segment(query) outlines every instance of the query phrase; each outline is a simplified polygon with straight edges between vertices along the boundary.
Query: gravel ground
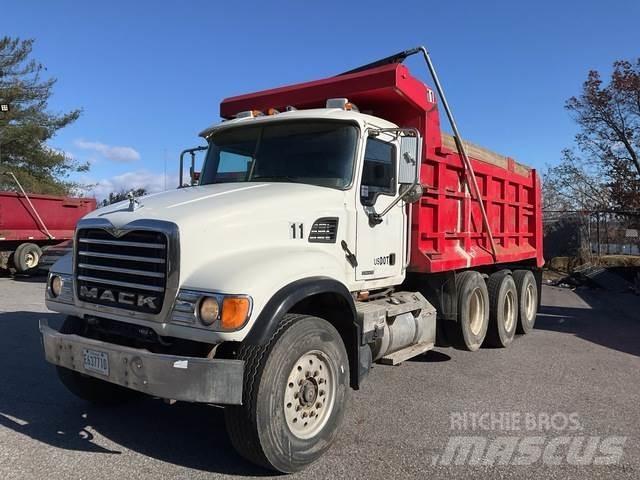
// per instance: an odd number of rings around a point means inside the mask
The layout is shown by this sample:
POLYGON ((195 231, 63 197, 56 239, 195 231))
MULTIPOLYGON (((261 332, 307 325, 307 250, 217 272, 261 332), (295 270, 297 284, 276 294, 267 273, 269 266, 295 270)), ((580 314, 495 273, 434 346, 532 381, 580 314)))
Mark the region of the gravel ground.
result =
MULTIPOLYGON (((640 478, 640 407, 640 297, 545 287, 543 306, 533 333, 516 339, 508 350, 483 349, 475 353, 440 348, 397 367, 376 366, 362 389, 354 393, 339 439, 329 453, 297 478, 467 478, 474 474, 495 478, 640 478), (457 438, 483 446, 466 459, 464 455, 450 457, 448 449, 457 438), (538 441, 547 456, 522 462, 523 442, 538 441), (614 465, 593 465, 593 459, 615 461, 614 465), (516 454, 508 449, 517 443, 516 454)), ((42 279, 0 279, 0 477, 4 479, 202 478, 263 477, 271 474, 246 463, 232 450, 224 429, 221 409, 180 403, 171 406, 151 399, 109 410, 91 407, 67 393, 57 380, 53 367, 44 362, 37 326, 38 319, 47 318, 54 327, 60 324, 61 316, 47 312, 42 300, 44 289, 42 279)))

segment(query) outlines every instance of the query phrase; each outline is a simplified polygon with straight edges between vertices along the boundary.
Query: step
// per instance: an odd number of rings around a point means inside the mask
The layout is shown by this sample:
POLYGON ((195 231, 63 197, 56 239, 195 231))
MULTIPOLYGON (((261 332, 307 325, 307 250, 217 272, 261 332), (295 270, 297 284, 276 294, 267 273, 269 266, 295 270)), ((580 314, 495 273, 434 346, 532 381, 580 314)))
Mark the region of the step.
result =
POLYGON ((388 365, 397 365, 407 360, 434 348, 434 342, 423 342, 412 345, 382 357, 379 361, 381 364, 388 365))

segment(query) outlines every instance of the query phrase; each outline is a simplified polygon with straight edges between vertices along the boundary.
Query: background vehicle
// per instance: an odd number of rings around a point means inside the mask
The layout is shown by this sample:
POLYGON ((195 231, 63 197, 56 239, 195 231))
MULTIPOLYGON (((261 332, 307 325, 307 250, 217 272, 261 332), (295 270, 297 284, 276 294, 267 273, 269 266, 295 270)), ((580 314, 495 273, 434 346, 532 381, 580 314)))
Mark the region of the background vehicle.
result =
POLYGON ((96 208, 96 199, 32 194, 28 194, 19 186, 20 192, 12 192, 6 191, 0 192, 0 268, 7 269, 11 268, 20 274, 35 270, 39 265, 43 252, 50 247, 71 239, 78 220, 96 208))
POLYGON ((62 383, 79 396, 95 403, 120 402, 140 392, 163 398, 224 405, 230 440, 242 455, 253 462, 283 472, 297 471, 324 454, 335 438, 352 388, 357 389, 375 361, 394 365, 433 348, 436 341, 474 351, 484 344, 509 347, 518 328, 524 334, 533 327, 539 300, 542 247, 540 183, 536 172, 512 159, 462 141, 427 52, 419 47, 332 78, 230 98, 220 104, 223 122, 201 132, 209 145, 202 173, 192 168, 192 186, 106 207, 80 221, 75 235, 74 254, 58 261, 51 269, 46 298, 49 308, 70 315, 59 333, 41 322, 46 358, 57 366, 62 383), (441 133, 436 93, 410 74, 401 61, 414 53, 423 54, 433 76, 441 102, 454 131, 454 138, 441 133))

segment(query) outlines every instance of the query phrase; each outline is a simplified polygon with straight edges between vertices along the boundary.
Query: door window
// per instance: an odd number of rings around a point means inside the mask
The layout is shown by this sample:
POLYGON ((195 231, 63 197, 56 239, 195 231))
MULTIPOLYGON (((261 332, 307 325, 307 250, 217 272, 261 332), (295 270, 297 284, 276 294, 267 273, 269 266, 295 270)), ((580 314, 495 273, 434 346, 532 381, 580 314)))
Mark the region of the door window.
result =
POLYGON ((366 206, 373 206, 379 194, 395 196, 396 190, 396 148, 393 144, 374 138, 369 138, 366 145, 360 196, 362 204, 366 206))

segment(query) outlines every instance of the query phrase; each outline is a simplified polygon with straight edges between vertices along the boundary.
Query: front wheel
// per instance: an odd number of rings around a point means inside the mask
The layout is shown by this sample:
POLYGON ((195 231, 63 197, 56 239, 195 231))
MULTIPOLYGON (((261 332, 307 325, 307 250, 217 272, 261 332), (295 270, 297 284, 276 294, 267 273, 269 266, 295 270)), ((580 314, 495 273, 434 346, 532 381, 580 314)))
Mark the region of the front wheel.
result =
POLYGON ((225 408, 225 419, 232 444, 241 455, 250 461, 266 468, 286 473, 299 471, 322 456, 333 443, 344 414, 349 395, 349 364, 344 344, 337 330, 330 323, 320 318, 306 315, 286 314, 267 345, 241 345, 238 356, 245 361, 245 375, 242 406, 230 406, 225 408))

